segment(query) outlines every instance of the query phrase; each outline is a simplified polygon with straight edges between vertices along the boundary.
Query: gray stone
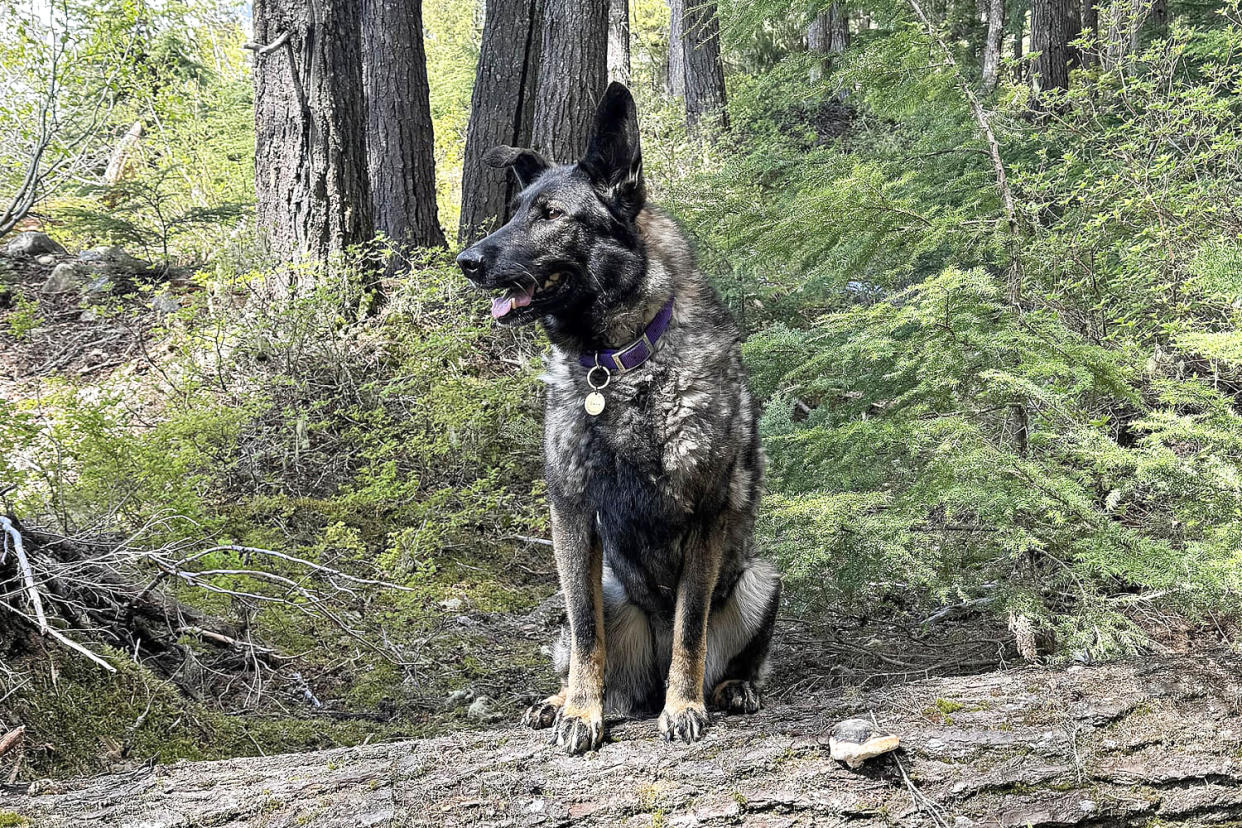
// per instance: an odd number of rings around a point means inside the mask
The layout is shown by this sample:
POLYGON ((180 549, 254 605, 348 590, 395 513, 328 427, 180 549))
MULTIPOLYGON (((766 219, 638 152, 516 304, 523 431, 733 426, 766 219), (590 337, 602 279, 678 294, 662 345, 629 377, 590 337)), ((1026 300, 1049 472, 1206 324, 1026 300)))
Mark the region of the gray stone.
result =
POLYGON ((36 260, 38 264, 45 266, 50 266, 56 264, 56 256, 51 254, 45 254, 37 257, 36 260))
POLYGON ((447 700, 451 707, 459 706, 473 700, 475 696, 475 691, 471 688, 467 687, 453 691, 448 695, 447 700))
POLYGON ((85 275, 77 265, 67 262, 57 265, 44 283, 40 290, 44 293, 63 293, 80 287, 85 281, 85 275))
POLYGON ((81 291, 83 298, 91 299, 105 296, 111 293, 114 287, 112 279, 109 274, 105 273, 93 277, 87 283, 82 286, 81 291))
POLYGON ((493 722, 497 721, 503 717, 503 713, 496 708, 491 698, 485 695, 481 695, 476 698, 467 710, 467 717, 474 720, 482 722, 493 722))
POLYGON ((50 238, 47 234, 36 231, 25 231, 20 233, 7 244, 6 251, 9 255, 22 255, 34 257, 44 254, 51 254, 64 255, 66 252, 62 246, 50 238))
POLYGON ((180 310, 181 306, 179 301, 166 291, 162 291, 153 296, 151 304, 152 309, 161 317, 180 310))
POLYGON ((99 247, 81 252, 78 257, 78 261, 101 271, 114 272, 140 272, 150 269, 150 263, 134 258, 119 247, 99 247))

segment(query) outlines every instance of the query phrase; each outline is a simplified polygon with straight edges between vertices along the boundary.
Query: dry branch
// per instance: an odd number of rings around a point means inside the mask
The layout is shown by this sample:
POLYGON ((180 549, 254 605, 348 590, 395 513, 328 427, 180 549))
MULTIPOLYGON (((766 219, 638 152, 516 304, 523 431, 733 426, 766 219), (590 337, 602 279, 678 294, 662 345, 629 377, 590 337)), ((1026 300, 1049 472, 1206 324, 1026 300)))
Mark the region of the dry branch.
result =
POLYGON ((0 756, 2 756, 15 746, 20 744, 24 738, 25 726, 20 726, 0 737, 0 756))
POLYGON ((48 634, 48 624, 43 605, 29 561, 25 553, 22 537, 9 518, 5 516, 0 516, 0 526, 6 533, 5 543, 3 549, 0 553, 0 564, 5 560, 11 539, 16 562, 23 578, 25 588, 41 634, 48 634))

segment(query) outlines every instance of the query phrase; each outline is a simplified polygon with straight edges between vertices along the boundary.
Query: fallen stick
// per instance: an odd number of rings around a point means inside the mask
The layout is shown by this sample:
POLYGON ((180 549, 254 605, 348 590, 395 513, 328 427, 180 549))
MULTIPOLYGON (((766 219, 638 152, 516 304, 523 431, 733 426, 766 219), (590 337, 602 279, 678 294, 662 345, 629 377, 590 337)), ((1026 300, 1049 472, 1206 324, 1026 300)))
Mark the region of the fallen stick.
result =
POLYGON ((24 738, 25 726, 20 726, 0 737, 0 756, 2 756, 16 745, 20 744, 24 738))
MULTIPOLYGON (((115 673, 116 669, 100 656, 64 635, 54 628, 49 626, 41 629, 41 633, 51 637, 66 646, 78 652, 108 671, 115 673)), ((37 622, 29 616, 6 602, 0 602, 0 607, 8 610, 20 618, 37 627, 37 622)))
MULTIPOLYGON (((5 531, 12 542, 18 566, 22 574, 27 594, 33 609, 41 633, 46 635, 49 629, 40 594, 37 588, 32 568, 25 554, 21 535, 8 517, 0 515, 0 525, 5 531)), ((4 555, 0 553, 0 562, 4 560, 4 555)), ((5 547, 6 551, 8 547, 7 541, 5 547)))

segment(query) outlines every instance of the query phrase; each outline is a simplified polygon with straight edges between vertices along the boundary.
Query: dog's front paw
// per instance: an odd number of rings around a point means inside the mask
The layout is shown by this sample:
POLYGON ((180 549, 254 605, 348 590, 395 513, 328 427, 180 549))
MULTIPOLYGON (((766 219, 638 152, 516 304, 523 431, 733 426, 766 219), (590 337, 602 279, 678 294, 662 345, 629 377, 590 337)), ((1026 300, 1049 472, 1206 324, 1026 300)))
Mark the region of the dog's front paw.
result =
POLYGON ((711 698, 713 708, 729 713, 744 713, 749 714, 757 712, 761 706, 760 696, 751 682, 737 679, 731 679, 720 682, 713 690, 711 698))
POLYGON ((667 741, 681 740, 686 743, 697 741, 703 737, 709 723, 707 712, 704 703, 697 702, 668 703, 659 717, 658 727, 663 739, 667 741))
POLYGON ((565 702, 563 693, 559 693, 543 700, 529 707, 523 715, 522 724, 533 729, 544 729, 552 726, 565 702))
POLYGON ((603 741, 604 726, 601 705, 597 703, 583 707, 564 705, 557 711, 550 742, 565 750, 570 756, 598 749, 603 741))

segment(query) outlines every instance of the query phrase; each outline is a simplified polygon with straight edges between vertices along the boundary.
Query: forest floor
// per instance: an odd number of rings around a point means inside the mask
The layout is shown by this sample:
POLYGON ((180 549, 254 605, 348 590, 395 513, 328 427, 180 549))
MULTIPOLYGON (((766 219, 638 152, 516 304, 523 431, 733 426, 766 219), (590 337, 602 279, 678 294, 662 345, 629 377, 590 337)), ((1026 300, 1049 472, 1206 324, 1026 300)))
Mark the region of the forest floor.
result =
POLYGON ((139 768, 129 773, 62 783, 35 783, 27 792, 9 791, 0 801, 11 825, 25 819, 42 828, 81 826, 207 826, 245 828, 438 825, 829 826, 1091 826, 1236 824, 1242 815, 1242 656, 1219 651, 1190 657, 1153 658, 1095 666, 1027 667, 970 676, 920 680, 865 692, 805 688, 786 693, 755 716, 716 718, 704 741, 688 746, 661 742, 651 721, 610 722, 608 742, 592 756, 566 757, 537 733, 513 727, 415 741, 247 759, 139 768), (827 732, 835 721, 857 715, 871 716, 902 739, 902 748, 851 771, 828 757, 827 732))
MULTIPOLYGON (((150 295, 131 292, 107 292, 87 302, 77 290, 51 291, 42 290, 58 264, 75 260, 70 255, 48 255, 44 264, 31 258, 0 256, 0 314, 8 324, 0 327, 0 398, 15 400, 19 392, 29 389, 37 379, 57 375, 88 381, 101 379, 119 367, 133 364, 149 368, 152 363, 150 334, 161 313, 151 308, 150 295)), ((178 281, 173 288, 187 290, 188 284, 178 281)))
MULTIPOLYGON (((208 755, 273 754, 220 761, 158 765, 140 750, 118 750, 101 735, 89 767, 108 768, 110 775, 0 786, 0 825, 252 826, 628 824, 637 825, 1050 825, 1212 824, 1242 819, 1242 658, 1217 648, 1224 634, 1168 615, 1133 618, 1150 637, 1155 657, 1106 665, 1020 666, 1011 632, 977 600, 927 613, 887 605, 873 617, 841 616, 816 608, 814 624, 792 616, 780 619, 765 710, 754 717, 718 719, 705 741, 690 747, 660 743, 651 721, 613 722, 605 748, 588 758, 565 758, 534 734, 511 726, 525 705, 553 689, 556 680, 539 647, 552 639, 563 614, 549 555, 536 543, 517 547, 503 572, 478 575, 504 578, 521 598, 505 611, 485 611, 459 600, 435 604, 434 671, 411 704, 391 708, 386 696, 364 714, 324 697, 328 709, 284 711, 320 734, 310 745, 358 745, 280 755, 244 728, 245 737, 208 755), (828 759, 827 730, 839 719, 867 713, 903 738, 903 750, 852 772, 828 759), (489 705, 469 713, 478 696, 488 696, 489 705)), ((30 399, 41 378, 60 375, 91 384, 119 372, 157 371, 161 315, 149 293, 125 292, 87 303, 77 292, 47 293, 41 289, 57 263, 0 259, 0 399, 30 399)), ((30 779, 30 764, 14 768, 9 756, 0 779, 30 779)), ((252 722, 265 714, 258 710, 228 714, 252 722)), ((173 301, 191 285, 175 285, 164 293, 173 301)), ((48 650, 33 645, 29 658, 45 658, 48 650)), ((28 720, 28 737, 43 723, 28 720)), ((278 749, 297 749, 291 736, 278 749)))

